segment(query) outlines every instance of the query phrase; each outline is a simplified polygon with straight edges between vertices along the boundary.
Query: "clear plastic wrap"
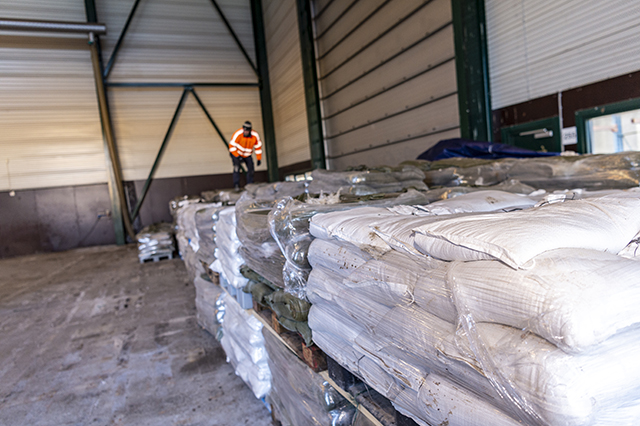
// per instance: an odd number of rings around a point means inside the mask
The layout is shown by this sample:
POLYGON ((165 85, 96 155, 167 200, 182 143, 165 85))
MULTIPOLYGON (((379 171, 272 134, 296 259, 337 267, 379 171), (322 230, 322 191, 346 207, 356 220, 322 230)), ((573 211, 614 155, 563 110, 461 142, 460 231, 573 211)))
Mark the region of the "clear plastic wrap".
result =
POLYGON ((269 331, 263 330, 265 345, 269 358, 269 366, 273 377, 271 390, 269 397, 278 419, 286 426, 312 425, 323 426, 351 426, 357 410, 329 385, 320 375, 309 368, 301 361, 269 331))
POLYGON ((227 361, 233 365, 236 373, 252 390, 257 399, 263 397, 270 391, 271 375, 268 364, 268 358, 264 343, 264 339, 261 331, 263 326, 261 322, 246 311, 242 309, 234 299, 224 292, 219 300, 219 305, 223 305, 221 310, 223 314, 219 316, 223 331, 221 341, 224 350, 227 355, 227 361))
POLYGON ((250 184, 245 187, 246 194, 244 198, 248 198, 260 200, 275 200, 286 197, 295 197, 305 193, 306 187, 306 182, 304 181, 295 182, 287 181, 282 182, 250 184))
POLYGON ((308 193, 334 193, 340 191, 344 194, 363 195, 398 192, 410 188, 421 190, 428 189, 424 182, 424 173, 417 167, 406 165, 395 167, 361 168, 358 170, 339 172, 317 169, 312 172, 312 180, 308 188, 308 193))
POLYGON ((215 259, 214 252, 216 247, 215 242, 215 234, 214 227, 218 217, 218 212, 223 208, 221 203, 202 204, 199 209, 196 210, 195 215, 196 235, 198 239, 199 247, 198 254, 200 259, 207 264, 210 264, 215 259))
POLYGON ((196 318, 199 325, 214 336, 216 336, 219 328, 219 324, 216 318, 216 302, 222 293, 222 290, 220 286, 202 278, 197 276, 194 280, 194 285, 196 292, 195 304, 196 306, 196 318))
POLYGON ((622 189, 638 186, 640 182, 640 152, 624 152, 615 154, 542 157, 538 158, 487 160, 471 158, 451 158, 434 162, 422 161, 411 161, 402 164, 417 166, 426 173, 425 183, 430 186, 482 186, 493 185, 509 179, 516 179, 523 183, 539 189, 551 190, 573 188, 583 188, 591 190, 606 189, 622 189))
POLYGON ((317 213, 343 211, 364 206, 392 206, 406 204, 427 204, 429 200, 424 193, 413 190, 399 194, 387 194, 371 197, 358 198, 334 196, 325 204, 320 200, 314 198, 308 199, 304 202, 290 198, 284 199, 277 203, 268 216, 268 227, 285 260, 282 270, 284 288, 290 293, 301 299, 305 299, 305 285, 311 267, 307 260, 307 254, 309 246, 313 238, 309 230, 309 220, 317 213))
POLYGON ((421 252, 445 260, 470 260, 497 259, 514 268, 526 267, 526 263, 540 253, 557 248, 585 248, 616 253, 623 249, 640 230, 640 191, 633 190, 597 197, 551 204, 518 212, 475 215, 442 220, 415 227, 414 246, 421 252))
POLYGON ((218 221, 215 226, 216 235, 215 240, 216 245, 215 254, 216 259, 210 266, 211 269, 221 274, 229 284, 236 288, 243 288, 249 281, 240 273, 240 267, 245 263, 239 253, 239 249, 241 245, 236 233, 236 222, 235 207, 226 207, 218 212, 218 221))
MULTIPOLYGON (((574 193, 596 209, 589 209, 594 224, 574 229, 575 239, 546 234, 543 238, 556 238, 559 247, 575 245, 575 241, 589 241, 593 244, 613 244, 609 251, 566 248, 543 250, 526 265, 526 269, 514 269, 497 260, 446 262, 427 257, 416 251, 411 233, 427 220, 429 228, 441 220, 407 208, 393 214, 387 209, 366 208, 314 216, 316 240, 310 245, 308 259, 313 267, 307 283, 307 296, 313 304, 308 318, 315 344, 391 399, 400 411, 415 418, 419 424, 480 425, 604 425, 635 424, 640 421, 640 368, 633 360, 636 339, 640 336, 640 320, 635 309, 639 295, 637 262, 615 255, 621 246, 632 247, 638 231, 624 226, 636 221, 638 191, 621 191, 607 194, 574 193), (431 410, 435 399, 440 410, 431 410), (454 406, 439 405, 451 400, 454 406)), ((516 222, 522 228, 531 227, 529 236, 546 230, 536 223, 567 217, 568 213, 516 222)), ((501 223, 473 230, 491 236, 508 234, 512 228, 501 223)), ((454 223, 484 216, 474 211, 444 219, 454 223)), ((579 209, 582 203, 568 201, 547 208, 579 209)), ((501 213, 494 216, 508 217, 517 213, 501 213)), ((545 211, 542 207, 519 213, 545 211)), ((553 231, 562 234, 562 226, 553 231)))

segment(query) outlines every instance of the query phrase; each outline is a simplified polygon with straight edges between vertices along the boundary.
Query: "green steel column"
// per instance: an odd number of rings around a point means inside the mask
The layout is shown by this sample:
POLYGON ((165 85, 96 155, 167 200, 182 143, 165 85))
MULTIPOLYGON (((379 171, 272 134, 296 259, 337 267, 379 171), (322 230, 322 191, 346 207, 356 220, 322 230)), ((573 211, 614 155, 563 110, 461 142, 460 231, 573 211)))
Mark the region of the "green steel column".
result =
POLYGON ((261 0, 251 0, 251 8, 253 27, 253 31, 257 63, 261 104, 264 136, 263 136, 269 181, 274 182, 279 180, 279 175, 275 137, 275 133, 268 67, 266 41, 264 29, 264 24, 261 0))
POLYGON ((467 139, 487 141, 491 141, 492 137, 491 126, 491 110, 487 45, 484 0, 452 0, 452 7, 457 75, 458 95, 461 137, 467 139))
POLYGON ((314 43, 311 8, 308 0, 296 0, 297 6, 300 42, 306 105, 310 145, 311 159, 312 165, 314 169, 325 169, 326 167, 322 121, 316 64, 316 59, 314 43))

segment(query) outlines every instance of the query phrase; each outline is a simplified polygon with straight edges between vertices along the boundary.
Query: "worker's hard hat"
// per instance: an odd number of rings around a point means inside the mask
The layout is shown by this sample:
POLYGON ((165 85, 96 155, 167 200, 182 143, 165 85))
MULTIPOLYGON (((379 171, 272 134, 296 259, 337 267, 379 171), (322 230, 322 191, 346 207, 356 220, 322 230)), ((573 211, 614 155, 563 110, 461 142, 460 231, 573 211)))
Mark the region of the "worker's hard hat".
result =
POLYGON ((243 125, 243 129, 250 130, 252 129, 252 125, 250 121, 245 121, 243 125))

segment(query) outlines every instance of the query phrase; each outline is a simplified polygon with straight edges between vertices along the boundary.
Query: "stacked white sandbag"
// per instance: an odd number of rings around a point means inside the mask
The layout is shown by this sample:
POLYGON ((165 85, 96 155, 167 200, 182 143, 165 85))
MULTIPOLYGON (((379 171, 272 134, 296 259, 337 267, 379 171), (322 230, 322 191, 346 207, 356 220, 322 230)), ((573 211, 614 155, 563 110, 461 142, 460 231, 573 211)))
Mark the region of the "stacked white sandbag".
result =
POLYGON ((308 193, 335 193, 339 191, 344 194, 363 195, 399 192, 411 188, 419 190, 426 190, 428 186, 424 183, 425 175, 423 171, 413 165, 402 165, 395 167, 382 166, 375 168, 362 168, 355 170, 340 172, 317 169, 312 172, 312 180, 308 187, 308 193))
POLYGON ((221 284, 226 285, 227 283, 237 289, 241 289, 247 284, 248 280, 240 273, 240 268, 245 263, 239 252, 239 250, 242 245, 236 233, 236 222, 235 207, 231 206, 223 209, 218 212, 218 220, 215 227, 216 234, 215 239, 216 246, 215 251, 216 260, 211 264, 210 268, 220 274, 221 284))
POLYGON ((171 258, 175 250, 173 234, 173 225, 166 223, 158 223, 143 228, 136 236, 138 251, 138 256, 141 263, 161 257, 166 257, 171 258))
POLYGON ((640 365, 634 361, 640 335, 640 315, 636 307, 640 299, 640 262, 618 256, 640 229, 640 192, 621 191, 608 195, 550 204, 513 212, 479 213, 471 208, 459 209, 460 203, 427 207, 383 209, 369 208, 313 216, 310 231, 317 238, 310 246, 308 258, 313 268, 306 288, 312 305, 309 317, 315 343, 331 356, 390 399, 398 409, 422 424, 477 425, 604 425, 637 424, 640 420, 640 365))
POLYGON ((256 318, 240 307, 236 300, 224 291, 218 302, 220 315, 218 315, 218 320, 222 325, 222 333, 221 344, 227 356, 227 361, 233 365, 236 373, 252 390, 256 398, 262 398, 269 393, 271 382, 271 375, 268 363, 268 357, 265 347, 265 343, 262 331, 263 324, 256 318))

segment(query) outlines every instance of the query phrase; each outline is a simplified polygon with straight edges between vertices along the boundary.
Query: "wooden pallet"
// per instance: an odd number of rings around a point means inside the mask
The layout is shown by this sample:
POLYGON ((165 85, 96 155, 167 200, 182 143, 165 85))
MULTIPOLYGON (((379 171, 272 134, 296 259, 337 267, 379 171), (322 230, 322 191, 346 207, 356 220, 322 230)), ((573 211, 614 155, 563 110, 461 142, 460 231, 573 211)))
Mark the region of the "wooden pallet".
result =
POLYGON ((261 305, 254 301, 253 304, 253 313, 263 324, 267 328, 272 332, 294 353, 310 368, 315 372, 324 371, 327 367, 326 357, 323 351, 315 345, 309 346, 305 344, 304 340, 298 333, 287 330, 278 322, 276 313, 269 308, 261 305))
POLYGON ((168 260, 173 259, 173 254, 163 254, 161 255, 153 255, 143 258, 139 259, 141 264, 151 262, 157 262, 163 260, 168 260))

